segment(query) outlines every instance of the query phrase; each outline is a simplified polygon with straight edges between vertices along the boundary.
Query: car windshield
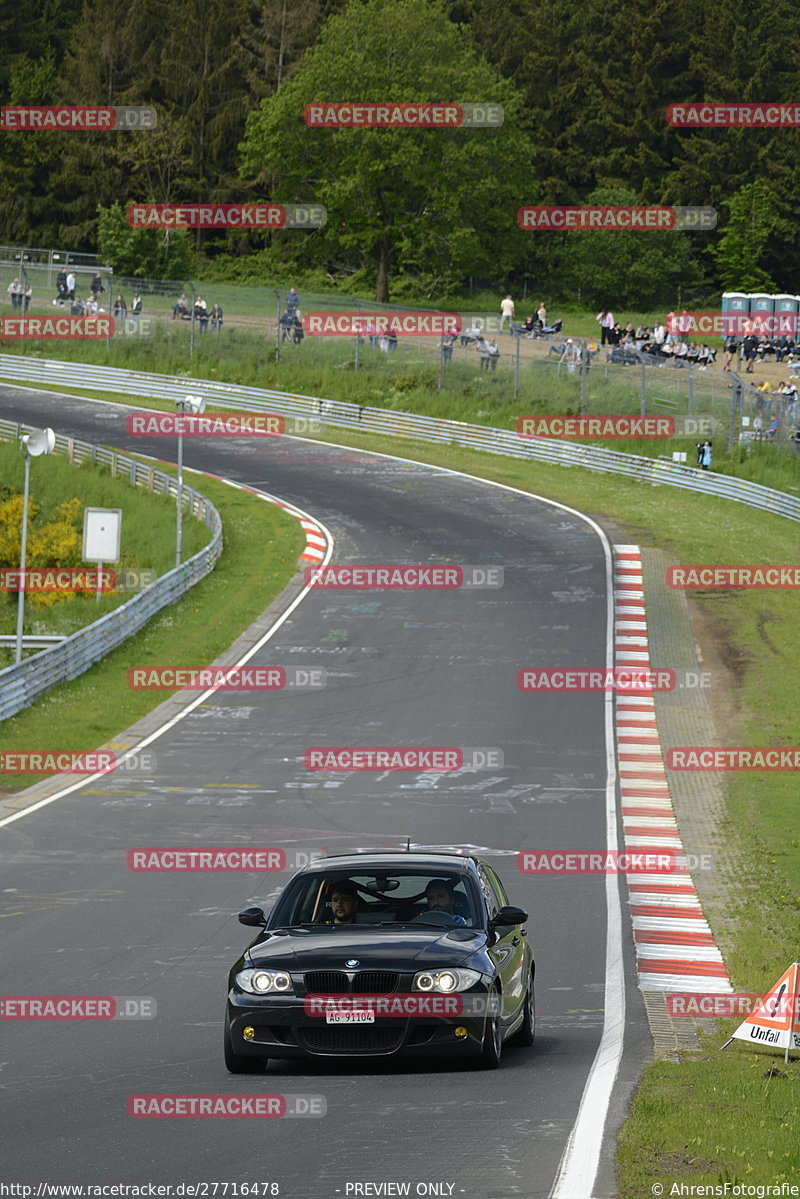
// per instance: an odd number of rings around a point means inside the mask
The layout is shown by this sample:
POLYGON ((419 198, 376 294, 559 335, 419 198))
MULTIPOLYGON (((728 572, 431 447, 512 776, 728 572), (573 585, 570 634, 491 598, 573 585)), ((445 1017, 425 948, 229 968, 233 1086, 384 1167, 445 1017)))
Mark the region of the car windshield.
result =
POLYGON ((361 925, 383 926, 412 924, 423 927, 480 927, 479 905, 470 879, 462 873, 428 870, 417 867, 382 871, 331 871, 302 875, 293 881, 279 900, 270 919, 270 927, 361 925))

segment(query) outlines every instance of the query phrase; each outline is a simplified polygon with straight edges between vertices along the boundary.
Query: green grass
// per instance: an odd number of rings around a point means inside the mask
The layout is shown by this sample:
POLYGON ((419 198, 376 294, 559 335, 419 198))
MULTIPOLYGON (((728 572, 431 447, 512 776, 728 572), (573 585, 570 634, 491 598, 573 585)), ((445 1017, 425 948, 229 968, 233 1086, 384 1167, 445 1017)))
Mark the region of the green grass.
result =
MULTIPOLYGON (((216 481, 187 470, 184 476, 216 505, 223 520, 224 550, 214 570, 179 601, 163 610, 140 632, 77 679, 50 690, 31 707, 2 723, 2 743, 4 751, 72 751, 82 753, 97 748, 168 698, 168 692, 129 690, 126 671, 132 666, 200 667, 212 662, 268 607, 293 575, 305 543, 300 524, 277 507, 216 481)), ((17 792, 41 777, 15 775, 12 786, 0 789, 0 794, 17 792)))
MULTIPOLYGON (((78 514, 78 533, 82 527, 83 507, 122 508, 121 562, 108 565, 108 569, 117 571, 142 569, 162 575, 175 566, 175 501, 132 485, 122 476, 112 477, 109 468, 88 463, 74 464, 60 454, 32 460, 30 502, 39 512, 28 521, 31 531, 39 520, 50 521, 57 507, 74 497, 80 499, 83 506, 78 514)), ((104 594, 99 600, 93 595, 69 594, 55 603, 39 600, 33 593, 26 598, 24 633, 67 636, 129 600, 130 594, 104 594)), ((15 443, 0 441, 0 501, 23 492, 24 457, 15 443)), ((185 560, 201 549, 210 539, 210 531, 200 522, 186 516, 183 532, 183 555, 185 560)), ((16 632, 17 596, 12 593, 0 593, 0 632, 7 634, 16 632)), ((79 548, 74 560, 68 562, 54 557, 46 562, 28 559, 28 567, 82 565, 79 548)), ((0 667, 14 661, 13 651, 0 648, 0 667)), ((17 555, 3 566, 19 567, 17 555)))

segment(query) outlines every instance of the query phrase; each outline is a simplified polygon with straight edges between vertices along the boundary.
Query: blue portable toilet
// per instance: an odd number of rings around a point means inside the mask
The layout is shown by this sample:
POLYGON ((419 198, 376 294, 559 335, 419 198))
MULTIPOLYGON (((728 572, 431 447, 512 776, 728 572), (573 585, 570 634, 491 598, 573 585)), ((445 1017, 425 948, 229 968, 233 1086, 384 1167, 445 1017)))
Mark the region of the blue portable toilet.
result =
POLYGON ((744 334, 744 325, 750 311, 750 295, 746 293, 727 292, 722 294, 722 313, 723 317, 722 324, 723 338, 732 335, 741 338, 744 334))
POLYGON ((754 332, 761 336, 771 336, 775 333, 774 311, 775 300, 773 296, 765 293, 750 293, 750 315, 753 321, 754 332))
POLYGON ((798 333, 798 314, 800 314, 800 297, 782 294, 774 297, 775 302, 776 336, 785 335, 789 337, 796 337, 798 333))

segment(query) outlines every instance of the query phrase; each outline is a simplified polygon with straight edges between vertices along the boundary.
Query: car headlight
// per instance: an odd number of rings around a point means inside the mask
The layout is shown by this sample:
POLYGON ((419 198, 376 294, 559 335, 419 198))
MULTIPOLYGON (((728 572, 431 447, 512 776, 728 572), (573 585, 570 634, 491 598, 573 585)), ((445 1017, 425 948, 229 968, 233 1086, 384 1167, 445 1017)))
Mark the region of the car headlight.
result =
POLYGON ((255 969, 251 968, 239 972, 236 976, 236 982, 241 989, 249 993, 260 995, 271 993, 286 993, 292 991, 292 981, 290 976, 287 972, 279 970, 255 969))
POLYGON ((412 990, 428 992, 439 992, 450 993, 464 991, 475 985, 481 978, 481 974, 475 970, 460 968, 450 968, 434 971, 424 971, 416 974, 412 984, 412 990))

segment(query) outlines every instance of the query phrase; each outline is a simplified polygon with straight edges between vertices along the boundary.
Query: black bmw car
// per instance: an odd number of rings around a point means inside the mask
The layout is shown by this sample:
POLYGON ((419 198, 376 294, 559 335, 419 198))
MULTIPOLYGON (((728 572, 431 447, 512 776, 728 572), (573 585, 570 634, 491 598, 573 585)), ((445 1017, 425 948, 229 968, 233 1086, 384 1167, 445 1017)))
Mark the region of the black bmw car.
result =
POLYGON ((400 1054, 451 1055, 467 1059, 484 1068, 497 1068, 505 1041, 530 1046, 534 1039, 534 958, 523 926, 528 913, 511 905, 492 866, 478 857, 413 851, 329 857, 309 864, 290 880, 267 919, 260 908, 245 909, 238 920, 261 931, 230 972, 224 1047, 226 1066, 231 1073, 259 1073, 271 1058, 377 1057, 400 1054))

